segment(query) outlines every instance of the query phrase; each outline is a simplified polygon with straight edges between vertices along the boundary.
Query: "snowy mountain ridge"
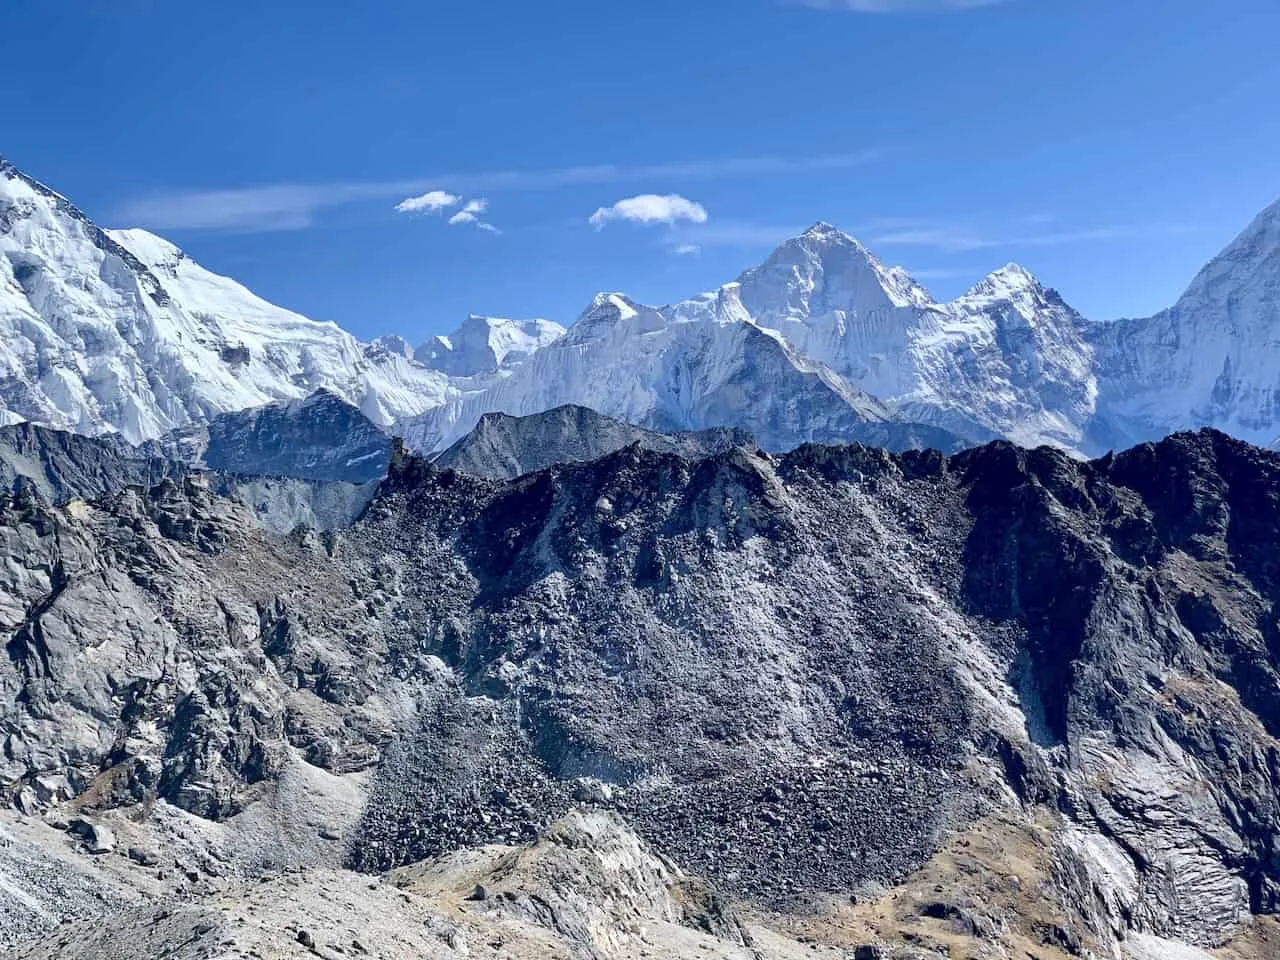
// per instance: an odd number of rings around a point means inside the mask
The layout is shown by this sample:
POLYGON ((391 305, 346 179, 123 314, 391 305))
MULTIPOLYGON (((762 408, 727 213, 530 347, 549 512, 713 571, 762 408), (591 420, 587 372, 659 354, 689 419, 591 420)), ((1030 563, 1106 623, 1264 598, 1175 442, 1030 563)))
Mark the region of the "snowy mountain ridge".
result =
POLYGON ((167 241, 141 230, 101 231, 66 199, 0 162, 0 329, 5 345, 0 360, 6 421, 27 420, 88 434, 115 432, 136 443, 223 412, 304 397, 322 387, 332 390, 384 426, 441 402, 448 389, 448 378, 393 356, 370 362, 361 343, 334 324, 317 322, 266 302, 235 282, 205 270, 167 241))
POLYGON ((425 366, 457 377, 467 377, 493 372, 521 360, 564 334, 566 329, 558 323, 543 319, 522 321, 471 314, 453 334, 433 337, 414 350, 413 358, 425 366))
POLYGON ((1098 426, 1099 441, 1113 447, 1186 425, 1210 424, 1263 447, 1272 445, 1280 434, 1280 204, 1278 200, 1263 211, 1216 257, 1198 273, 1174 305, 1150 318, 1127 319, 1088 328, 1089 337, 1099 359, 1100 407, 1106 416, 1098 426))
POLYGON ((142 230, 102 231, 64 198, 0 159, 0 422, 32 421, 88 434, 116 432, 135 444, 236 411, 329 391, 422 452, 442 451, 491 411, 525 416, 572 403, 654 430, 742 427, 775 450, 809 441, 872 440, 898 446, 930 441, 944 447, 997 437, 1089 454, 1202 425, 1219 426, 1255 443, 1270 444, 1280 435, 1280 248, 1280 203, 1268 209, 1194 280, 1177 304, 1156 316, 1104 324, 1087 321, 1019 264, 1002 266, 952 302, 939 302, 903 269, 885 265, 859 242, 824 222, 781 244, 766 261, 713 291, 658 308, 617 293, 599 293, 569 329, 547 320, 519 321, 472 315, 453 333, 415 347, 393 335, 364 344, 340 328, 270 304, 237 283, 203 268, 170 242, 142 230))

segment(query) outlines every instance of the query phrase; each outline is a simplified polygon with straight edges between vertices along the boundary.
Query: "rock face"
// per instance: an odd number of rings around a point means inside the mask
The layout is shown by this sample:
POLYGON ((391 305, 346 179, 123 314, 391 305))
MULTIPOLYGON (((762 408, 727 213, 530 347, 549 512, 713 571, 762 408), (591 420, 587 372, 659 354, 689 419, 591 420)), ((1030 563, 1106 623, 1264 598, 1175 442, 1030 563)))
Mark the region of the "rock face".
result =
POLYGON ((762 955, 754 945, 767 942, 770 960, 834 960, 843 955, 833 949, 816 953, 814 946, 767 929, 759 920, 739 918, 702 882, 686 875, 644 843, 615 815, 583 811, 565 816, 529 846, 491 846, 396 871, 380 881, 329 868, 280 875, 259 883, 228 882, 210 903, 121 905, 105 918, 67 922, 45 936, 24 942, 8 955, 18 960, 138 960, 162 956, 185 960, 210 957, 369 956, 399 960, 451 960, 463 956, 492 960, 542 960, 553 957, 623 960, 645 956, 661 960, 681 960, 694 956, 717 960, 753 960, 762 955))
MULTIPOLYGON (((1213 947, 1250 934, 1252 916, 1277 913, 1280 701, 1275 612, 1280 595, 1280 457, 1206 430, 1085 464, 1059 452, 994 443, 956 455, 808 445, 779 459, 737 447, 694 459, 633 444, 594 461, 559 465, 503 483, 436 468, 397 449, 380 490, 355 526, 338 534, 275 536, 195 476, 54 508, 22 489, 0 501, 0 609, 9 657, 0 671, 0 789, 22 808, 55 811, 63 794, 78 815, 115 833, 119 849, 163 845, 134 835, 136 818, 187 816, 183 837, 254 819, 271 802, 321 850, 339 850, 349 867, 378 871, 495 842, 519 849, 576 806, 620 816, 649 847, 731 899, 770 908, 850 898, 874 905, 887 884, 940 895, 875 916, 879 939, 905 936, 914 916, 980 942, 1027 936, 1032 947, 1116 957, 1125 938, 1213 947), (359 797, 348 827, 314 805, 317 790, 288 788, 305 771, 359 797), (973 879, 1003 876, 999 849, 1018 840, 1022 888, 973 879), (133 821, 105 820, 117 807, 137 812, 133 821)), ((483 885, 491 903, 495 881, 472 876, 460 897, 483 885)))
POLYGON ((221 414, 202 425, 190 427, 171 433, 153 445, 169 456, 204 468, 231 473, 362 484, 380 480, 385 475, 391 452, 391 439, 354 406, 328 390, 319 390, 303 400, 283 401, 247 410, 221 414))
MULTIPOLYGON (((310 429, 312 433, 325 423, 335 431, 327 436, 332 449, 301 445, 295 451, 272 456, 262 453, 263 440, 221 447, 217 459, 225 468, 209 471, 201 458, 207 435, 203 429, 134 447, 115 435, 91 438, 25 423, 0 428, 0 483, 15 496, 36 496, 50 505, 114 494, 129 486, 146 490, 166 479, 178 481, 193 473, 215 493, 248 506, 259 525, 284 534, 300 526, 322 531, 346 527, 356 520, 374 494, 389 459, 391 442, 349 407, 345 409, 357 419, 325 417, 310 429), (306 479, 329 472, 368 480, 306 479), (254 469, 255 463, 269 472, 264 476, 254 469), (233 466, 244 472, 227 472, 233 466)), ((294 431, 287 442, 295 442, 309 431, 294 431)), ((254 423, 256 419, 235 415, 232 419, 254 423)))
POLYGON ((380 661, 378 633, 363 618, 339 574, 304 547, 275 539, 257 555, 264 536, 244 507, 212 495, 199 477, 156 486, 148 496, 128 489, 97 503, 50 508, 22 496, 2 502, 4 551, 14 562, 6 566, 2 584, 10 667, 0 676, 5 744, 0 781, 9 792, 48 774, 101 807, 159 797, 203 817, 223 818, 243 808, 255 785, 275 775, 291 746, 325 769, 362 769, 376 760, 385 729, 371 682, 380 661), (346 608, 325 613, 330 646, 321 654, 287 608, 291 583, 298 592, 322 591, 335 601, 346 595, 346 608))
POLYGON ((472 691, 521 708, 476 717, 464 700, 423 716, 420 734, 400 743, 381 769, 354 856, 364 866, 383 866, 521 828, 503 805, 458 795, 450 785, 505 770, 491 785, 518 806, 553 804, 557 781, 585 776, 604 781, 640 830, 687 865, 742 893, 777 898, 790 889, 838 890, 906 874, 944 833, 1005 791, 1065 811, 1072 830, 1062 836, 1062 868, 1108 886, 1092 922, 1099 932, 1135 923, 1152 934, 1210 942, 1275 894, 1269 850, 1278 822, 1266 724, 1277 682, 1267 619, 1276 597, 1262 545, 1271 542, 1280 460, 1220 435, 1204 432, 1083 466, 1062 454, 995 444, 952 457, 807 447, 775 462, 737 450, 696 463, 631 448, 591 464, 551 469, 497 489, 420 471, 397 472, 364 522, 407 581, 434 583, 392 619, 433 626, 428 648, 466 678, 472 691), (467 576, 440 578, 439 556, 467 555, 467 576), (1004 787, 975 778, 963 759, 977 755, 1004 787), (1208 707, 1224 682, 1241 698, 1208 707), (538 763, 522 769, 521 735, 538 763))
POLYGON ((149 487, 168 477, 178 477, 186 472, 185 465, 134 447, 118 437, 89 438, 28 423, 0 427, 0 485, 15 494, 23 484, 30 484, 48 503, 63 503, 71 499, 98 496, 131 485, 149 487))
POLYGON ((433 460, 435 466, 496 480, 510 479, 557 464, 593 460, 635 443, 650 450, 695 458, 724 452, 735 446, 755 447, 753 437, 739 429, 713 429, 689 433, 657 433, 602 415, 584 407, 567 405, 524 417, 513 417, 503 414, 485 414, 475 429, 433 460))

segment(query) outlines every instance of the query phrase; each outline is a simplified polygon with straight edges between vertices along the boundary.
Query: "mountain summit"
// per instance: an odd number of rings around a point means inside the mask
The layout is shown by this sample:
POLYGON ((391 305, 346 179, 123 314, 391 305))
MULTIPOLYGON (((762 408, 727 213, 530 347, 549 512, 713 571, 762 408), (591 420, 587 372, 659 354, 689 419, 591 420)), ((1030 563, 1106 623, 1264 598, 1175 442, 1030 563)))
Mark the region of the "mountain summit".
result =
POLYGON ((1212 424, 1254 443, 1271 446, 1280 436, 1280 285, 1280 203, 1269 206, 1216 257, 1199 272, 1174 306, 1152 317, 1121 320, 1089 329, 1099 358, 1100 407, 1104 415, 1097 426, 1097 445, 1116 446, 1194 425, 1212 424))
POLYGON ((502 367, 518 362, 564 334, 565 328, 551 321, 540 319, 521 321, 474 315, 469 315, 452 335, 435 337, 418 348, 414 356, 421 364, 453 376, 466 377, 495 372, 502 367))
POLYGON ((281 400, 299 399, 322 387, 329 388, 384 426, 441 402, 447 389, 447 378, 389 355, 380 363, 369 363, 361 344, 333 323, 320 323, 268 303, 233 281, 206 271, 171 243, 142 230, 103 231, 62 197, 5 163, 0 168, 0 367, 4 385, 0 398, 7 420, 27 420, 86 433, 117 432, 135 443, 223 413, 281 400))

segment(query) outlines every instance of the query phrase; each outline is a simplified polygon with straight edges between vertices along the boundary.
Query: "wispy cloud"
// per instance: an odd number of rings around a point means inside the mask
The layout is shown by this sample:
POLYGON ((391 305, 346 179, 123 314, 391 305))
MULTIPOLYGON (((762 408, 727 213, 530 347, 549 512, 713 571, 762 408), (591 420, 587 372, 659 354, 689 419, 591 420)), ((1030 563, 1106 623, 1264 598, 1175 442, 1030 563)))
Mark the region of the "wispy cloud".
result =
POLYGON ((462 209, 451 216, 448 221, 449 225, 473 224, 479 229, 487 232, 496 233, 501 232, 493 225, 479 218, 488 209, 488 200, 484 198, 476 198, 466 202, 462 209))
POLYGON ((460 196, 437 189, 420 195, 406 198, 396 205, 396 211, 404 213, 418 213, 435 214, 454 206, 461 200, 460 196))
POLYGON ((701 254, 701 248, 699 245, 690 243, 681 243, 672 247, 672 252, 677 255, 682 256, 695 256, 701 254))
POLYGON ((858 152, 797 157, 767 156, 694 160, 632 166, 605 164, 571 166, 557 169, 463 172, 397 180, 344 182, 324 184, 279 184, 233 188, 172 191, 136 198, 115 211, 113 219, 123 225, 140 225, 155 229, 249 231, 302 229, 312 224, 323 211, 352 204, 428 194, 438 191, 479 194, 560 189, 573 186, 630 183, 676 184, 717 179, 764 177, 852 169, 880 160, 882 151, 867 150, 858 152))
POLYGON ((850 11, 860 13, 891 13, 967 10, 999 5, 1013 0, 796 0, 799 4, 817 9, 850 11))
POLYGON ((1091 227, 1035 230, 977 230, 966 226, 923 222, 895 221, 898 226, 885 230, 865 231, 867 242, 872 248, 901 246, 928 248, 950 254, 1001 248, 1023 248, 1046 247, 1114 240, 1135 239, 1189 232, 1186 225, 1166 223, 1136 223, 1103 225, 1091 227))
MULTIPOLYGON (((846 226, 845 231, 863 241, 872 251, 891 254, 895 248, 916 248, 947 256, 991 250, 1016 250, 1177 235, 1194 231, 1194 226, 1167 222, 1126 223, 1081 227, 1067 226, 1050 214, 1038 213, 980 227, 968 223, 907 217, 880 218, 846 226)), ((661 241, 673 251, 680 246, 716 247, 771 248, 804 231, 802 224, 766 224, 743 220, 720 220, 696 225, 683 224, 667 232, 661 241)), ((920 279, 946 279, 973 274, 973 270, 941 266, 912 273, 920 279)))
POLYGON ((698 224, 705 223, 708 219, 707 211, 702 205, 678 194, 659 195, 653 194, 642 194, 620 200, 608 207, 600 207, 588 218, 588 222, 599 231, 610 222, 621 220, 644 225, 666 224, 670 226, 682 221, 698 224))
POLYGON ((229 230, 262 231, 302 229, 310 225, 317 210, 326 206, 337 206, 360 197, 350 197, 344 187, 325 188, 296 185, 275 186, 199 191, 177 194, 158 195, 129 202, 115 214, 121 224, 149 226, 156 229, 229 230))

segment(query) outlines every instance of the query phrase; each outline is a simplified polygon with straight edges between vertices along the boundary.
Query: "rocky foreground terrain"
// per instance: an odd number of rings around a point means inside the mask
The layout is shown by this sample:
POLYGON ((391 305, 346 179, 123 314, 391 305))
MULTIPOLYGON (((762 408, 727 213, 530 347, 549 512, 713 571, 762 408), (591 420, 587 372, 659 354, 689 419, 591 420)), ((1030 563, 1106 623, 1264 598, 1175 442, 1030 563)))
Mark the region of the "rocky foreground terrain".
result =
POLYGON ((1091 462, 998 442, 954 455, 808 445, 782 457, 739 446, 685 454, 633 446, 507 480, 472 476, 391 450, 389 471, 356 522, 281 530, 217 474, 194 469, 55 498, 21 470, 0 502, 0 611, 7 650, 0 687, 0 951, 11 957, 456 957, 1029 958, 1264 958, 1280 952, 1280 751, 1280 554, 1280 456, 1204 430, 1091 462))

